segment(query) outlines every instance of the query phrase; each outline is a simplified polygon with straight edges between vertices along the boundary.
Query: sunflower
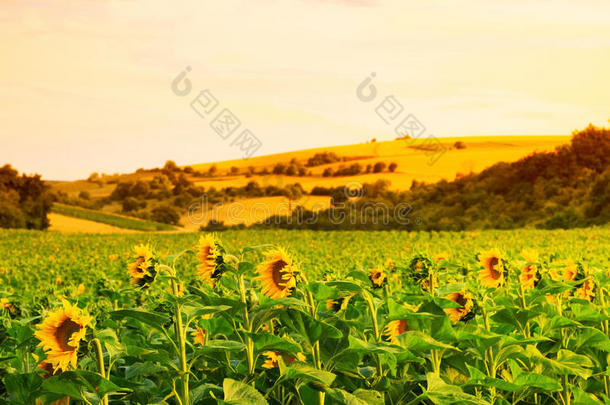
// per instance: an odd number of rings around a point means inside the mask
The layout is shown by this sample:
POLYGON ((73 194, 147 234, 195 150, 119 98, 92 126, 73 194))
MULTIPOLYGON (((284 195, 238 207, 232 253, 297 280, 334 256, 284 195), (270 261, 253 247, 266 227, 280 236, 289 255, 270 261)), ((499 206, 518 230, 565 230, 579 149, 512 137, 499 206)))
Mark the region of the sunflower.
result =
POLYGON ((440 252, 434 256, 434 261, 437 263, 443 260, 446 261, 449 259, 450 255, 449 253, 445 252, 440 252))
POLYGON ((76 293, 76 295, 80 295, 83 294, 86 290, 85 284, 81 283, 77 286, 76 293))
POLYGON ((479 279, 482 286, 495 288, 504 284, 505 280, 503 260, 500 253, 496 248, 488 251, 484 252, 479 255, 479 265, 484 268, 479 271, 479 279))
POLYGON ((410 272, 409 277, 418 284, 423 278, 427 278, 432 267, 432 263, 426 256, 418 255, 413 257, 409 265, 410 272))
POLYGON ((266 357, 266 358, 262 365, 263 368, 270 369, 278 367, 280 356, 286 365, 288 365, 296 361, 304 362, 307 358, 302 353, 298 352, 296 358, 289 355, 273 351, 268 351, 263 353, 266 357))
POLYGON ((395 272, 397 269, 392 259, 387 259, 384 265, 384 268, 389 271, 391 272, 395 272))
POLYGON ((200 263, 197 267, 199 277, 205 282, 211 285, 222 275, 225 270, 224 253, 224 249, 218 240, 212 234, 208 234, 201 237, 196 247, 197 257, 200 263))
POLYGON ((459 305, 459 307, 451 308, 445 308, 444 310, 450 319, 452 323, 456 323, 461 320, 464 320, 467 316, 471 314, 474 308, 474 303, 471 294, 464 291, 452 293, 446 296, 445 299, 451 300, 459 305))
POLYGON ((408 330, 407 320, 395 320, 389 322, 384 329, 384 335, 388 338, 386 339, 394 343, 398 343, 397 337, 402 334, 408 330))
POLYGON ((78 348, 81 340, 85 338, 86 328, 93 319, 86 312, 64 300, 63 307, 53 312, 50 312, 41 324, 37 325, 38 331, 33 335, 40 340, 39 346, 41 346, 46 353, 47 357, 46 361, 52 365, 55 372, 58 370, 64 371, 68 369, 68 365, 76 368, 78 348))
POLYGON ((386 275, 384 271, 378 268, 370 271, 368 277, 372 283, 373 288, 382 288, 387 282, 387 280, 386 275))
POLYGON ((331 299, 327 300, 326 307, 327 310, 335 312, 340 312, 345 310, 349 301, 350 297, 342 297, 344 298, 331 299))
POLYGON ((581 287, 576 290, 574 294, 575 297, 589 301, 593 300, 592 299, 595 295, 595 285, 593 281, 589 279, 589 280, 584 281, 584 282, 581 287))
POLYGON ((538 255, 535 251, 531 250, 524 250, 521 255, 527 263, 521 270, 519 277, 521 283, 524 289, 531 289, 535 287, 541 279, 540 274, 537 263, 539 259, 538 255))
MULTIPOLYGON (((421 289, 425 291, 429 291, 430 289, 430 278, 428 277, 426 278, 425 278, 420 281, 420 285, 421 289)), ((434 278, 433 276, 433 288, 435 288, 435 289, 439 287, 438 281, 435 276, 434 278)))
POLYGON ((136 260, 128 265, 128 272, 131 277, 131 282, 141 288, 146 288, 154 282, 157 272, 157 267, 158 261, 152 249, 149 245, 140 244, 134 247, 134 251, 136 260))
POLYGON ((579 265, 571 261, 566 261, 562 263, 565 265, 562 269, 561 274, 563 281, 569 282, 578 280, 580 274, 582 279, 581 269, 580 270, 579 265))
POLYGON ((191 335, 194 339, 193 338, 194 343, 203 346, 205 345, 205 341, 207 332, 202 328, 198 326, 197 326, 195 331, 191 333, 191 335))
POLYGON ((258 266, 257 271, 259 275, 257 279, 261 281, 262 289, 262 293, 266 296, 273 299, 284 298, 290 296, 296 287, 296 279, 294 273, 297 270, 292 259, 283 248, 277 248, 266 253, 266 260, 258 266))
POLYGON ((6 298, 0 298, 0 312, 3 310, 7 310, 10 314, 14 314, 15 312, 15 306, 6 298))

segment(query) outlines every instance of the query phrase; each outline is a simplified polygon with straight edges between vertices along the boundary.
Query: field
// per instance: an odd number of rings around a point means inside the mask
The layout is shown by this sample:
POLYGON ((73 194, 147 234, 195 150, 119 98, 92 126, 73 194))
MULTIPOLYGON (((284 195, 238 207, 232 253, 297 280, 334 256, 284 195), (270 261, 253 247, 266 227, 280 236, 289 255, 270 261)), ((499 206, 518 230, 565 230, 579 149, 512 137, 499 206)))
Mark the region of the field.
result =
POLYGON ((608 281, 610 230, 604 227, 562 231, 527 230, 445 233, 387 232, 229 231, 199 241, 200 233, 139 233, 107 235, 73 235, 50 232, 0 230, 0 295, 2 327, 0 331, 0 403, 49 403, 69 396, 84 403, 261 404, 454 404, 590 404, 610 401, 608 359, 610 351, 610 319, 605 308, 608 281), (40 363, 56 375, 43 377, 36 363, 40 363))
MULTIPOLYGON (((54 204, 52 209, 54 213, 69 217, 79 218, 87 221, 96 222, 109 225, 113 227, 120 228, 143 231, 151 231, 172 230, 176 229, 170 225, 128 217, 91 210, 73 206, 69 206, 61 204, 54 204)), ((81 226, 75 223, 74 230, 82 230, 81 226)))

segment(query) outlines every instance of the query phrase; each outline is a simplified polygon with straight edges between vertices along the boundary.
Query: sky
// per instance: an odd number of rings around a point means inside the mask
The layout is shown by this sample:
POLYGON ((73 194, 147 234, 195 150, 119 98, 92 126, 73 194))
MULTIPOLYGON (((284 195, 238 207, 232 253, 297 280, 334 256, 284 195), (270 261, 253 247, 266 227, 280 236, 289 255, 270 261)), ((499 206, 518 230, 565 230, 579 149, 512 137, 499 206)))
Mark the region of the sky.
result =
POLYGON ((170 158, 180 165, 241 158, 250 152, 259 155, 308 148, 395 139, 395 124, 411 113, 426 129, 425 136, 448 137, 482 135, 566 135, 591 123, 607 127, 610 116, 610 3, 606 0, 561 1, 487 0, 221 0, 182 0, 178 2, 154 0, 1 0, 0 9, 0 165, 8 162, 22 172, 42 174, 45 179, 69 180, 87 177, 92 172, 116 173, 161 166, 170 158), (227 108, 240 123, 233 134, 212 129, 213 122, 227 108), (376 92, 373 101, 363 101, 356 89, 370 76, 376 92), (237 141, 245 129, 258 140, 260 147, 242 150, 237 141), (387 123, 377 114, 379 104, 389 110, 388 97, 395 101, 394 120, 387 123), (201 92, 215 100, 204 104, 201 92), (179 76, 183 71, 190 87, 179 76), (198 115, 190 103, 200 107, 198 115))

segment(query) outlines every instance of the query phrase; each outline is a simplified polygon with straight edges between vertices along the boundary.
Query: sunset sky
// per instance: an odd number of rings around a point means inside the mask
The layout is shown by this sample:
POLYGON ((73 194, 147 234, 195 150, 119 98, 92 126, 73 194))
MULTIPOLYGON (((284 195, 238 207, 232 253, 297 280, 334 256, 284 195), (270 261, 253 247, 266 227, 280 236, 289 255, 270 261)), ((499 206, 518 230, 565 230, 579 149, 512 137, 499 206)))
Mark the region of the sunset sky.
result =
POLYGON ((567 134, 590 123, 607 126, 610 115, 610 3, 606 0, 563 1, 307 0, 192 0, 175 2, 154 0, 1 0, 0 5, 0 141, 0 161, 28 173, 41 173, 45 179, 83 179, 94 171, 110 173, 161 166, 168 158, 182 164, 241 158, 244 152, 209 128, 214 114, 228 107, 243 124, 263 143, 256 155, 321 146, 358 143, 371 139, 395 139, 394 129, 375 114, 375 106, 391 94, 426 126, 428 133, 439 137, 506 134, 567 134), (211 117, 202 118, 191 109, 190 102, 206 88, 220 101, 211 117), (356 87, 374 71, 378 98, 367 104, 356 96, 356 87), (171 81, 189 65, 192 92, 180 98, 171 89, 171 81))

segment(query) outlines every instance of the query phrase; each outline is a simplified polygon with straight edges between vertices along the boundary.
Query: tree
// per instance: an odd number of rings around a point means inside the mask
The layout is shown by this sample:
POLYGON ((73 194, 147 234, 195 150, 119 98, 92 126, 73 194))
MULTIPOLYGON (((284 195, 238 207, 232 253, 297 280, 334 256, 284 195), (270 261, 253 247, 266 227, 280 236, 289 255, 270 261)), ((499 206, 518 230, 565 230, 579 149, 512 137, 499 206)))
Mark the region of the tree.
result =
POLYGON ((171 160, 167 160, 164 166, 164 170, 170 171, 174 171, 178 170, 178 168, 175 162, 171 160))
POLYGON ((373 172, 375 173, 379 173, 384 171, 386 167, 386 163, 384 162, 376 162, 373 168, 373 172))
POLYGON ((286 186, 284 190, 284 194, 287 198, 289 201, 289 210, 292 211, 292 201, 294 201, 298 200, 302 197, 304 192, 301 185, 298 183, 295 184, 286 186))
POLYGON ((323 177, 331 177, 333 175, 333 171, 332 168, 328 167, 323 172, 323 177))
POLYGON ((91 197, 89 192, 85 190, 84 190, 79 193, 79 198, 85 200, 90 200, 91 197))
POLYGON ((128 197, 122 201, 122 211, 127 213, 135 210, 139 208, 139 204, 137 200, 132 197, 128 197))
POLYGON ((395 172, 395 170, 396 170, 398 166, 397 163, 393 162, 389 164, 388 170, 391 172, 395 172))
POLYGON ((211 176, 215 176, 218 170, 217 166, 216 165, 212 165, 208 170, 208 175, 211 176))
POLYGON ((239 174, 240 171, 238 167, 234 166, 233 165, 230 169, 230 174, 234 175, 239 174))
POLYGON ((177 225, 180 218, 180 216, 176 210, 172 207, 168 205, 162 205, 155 208, 151 211, 151 219, 154 221, 173 225, 177 225))

